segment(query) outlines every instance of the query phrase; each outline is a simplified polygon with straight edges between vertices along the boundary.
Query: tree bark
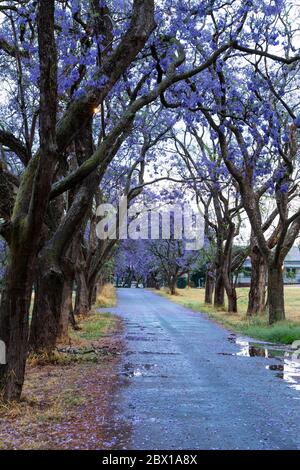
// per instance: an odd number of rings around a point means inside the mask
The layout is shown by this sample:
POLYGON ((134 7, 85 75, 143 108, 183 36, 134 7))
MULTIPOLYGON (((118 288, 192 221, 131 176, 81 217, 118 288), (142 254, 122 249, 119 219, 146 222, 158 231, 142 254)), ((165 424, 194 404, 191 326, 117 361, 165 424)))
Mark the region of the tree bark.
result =
POLYGON ((237 297, 236 290, 233 286, 233 289, 232 287, 228 293, 227 291, 228 303, 228 312, 237 313, 238 309, 237 308, 237 297))
POLYGON ((69 317, 70 324, 73 329, 73 330, 77 331, 81 329, 77 323, 74 315, 74 310, 70 311, 70 319, 69 317))
POLYGON ((95 306, 95 304, 97 300, 97 283, 95 283, 95 284, 91 290, 91 309, 94 304, 95 306))
POLYGON ((74 314, 77 315, 81 315, 85 316, 89 314, 90 310, 89 297, 89 290, 88 288, 85 274, 83 270, 82 270, 76 273, 76 284, 77 282, 76 290, 76 294, 75 307, 74 314))
POLYGON ((69 275, 65 275, 62 297, 62 303, 60 319, 59 326, 58 341, 66 341, 69 337, 69 325, 73 316, 73 288, 74 280, 73 273, 69 273, 69 275))
POLYGON ((214 296, 214 307, 219 308, 224 308, 224 303, 225 293, 223 277, 221 270, 222 269, 218 269, 216 275, 215 289, 214 296))
POLYGON ((73 315, 73 290, 74 274, 69 266, 62 270, 60 265, 47 256, 43 256, 39 261, 39 267, 36 282, 36 288, 34 305, 30 331, 29 347, 32 352, 37 353, 46 353, 50 354, 54 349, 58 341, 66 340, 68 337, 68 328, 70 320, 73 315))
POLYGON ((236 290, 232 277, 231 272, 227 271, 230 269, 230 259, 228 265, 226 264, 224 270, 226 270, 226 272, 223 277, 224 282, 224 286, 226 291, 228 303, 228 312, 237 313, 238 309, 237 308, 237 297, 236 290))
POLYGON ((233 241, 235 234, 235 225, 232 221, 228 221, 228 231, 225 245, 223 255, 223 260, 222 271, 224 286, 226 291, 228 302, 228 312, 237 313, 237 297, 236 290, 233 278, 233 275, 231 271, 232 267, 232 251, 233 241))
POLYGON ((4 400, 19 400, 21 395, 24 378, 27 353, 27 346, 29 323, 28 313, 30 305, 32 288, 31 289, 33 276, 31 270, 26 268, 26 260, 22 259, 22 255, 15 257, 13 256, 7 270, 5 281, 2 291, 0 313, 0 339, 5 342, 6 350, 6 358, 7 364, 0 367, 0 386, 4 400))
POLYGON ((272 324, 278 321, 285 320, 284 292, 283 273, 282 264, 278 263, 270 263, 268 270, 268 289, 269 311, 269 323, 272 324))
POLYGON ((208 269, 206 272, 205 291, 205 303, 208 304, 212 304, 213 299, 214 283, 214 278, 212 270, 208 269))
POLYGON ((251 281, 248 300, 247 316, 251 317, 251 316, 263 313, 265 308, 266 294, 266 279, 267 273, 266 264, 264 258, 261 254, 256 244, 251 249, 251 281))
POLYGON ((36 287, 34 307, 33 312, 30 331, 30 351, 37 353, 51 353, 56 345, 60 330, 64 286, 65 282, 64 278, 64 274, 56 261, 51 258, 47 253, 39 259, 38 266, 38 272, 36 282, 36 287))
POLYGON ((171 295, 176 295, 176 289, 177 277, 175 276, 171 276, 171 277, 168 282, 168 285, 170 292, 171 295))

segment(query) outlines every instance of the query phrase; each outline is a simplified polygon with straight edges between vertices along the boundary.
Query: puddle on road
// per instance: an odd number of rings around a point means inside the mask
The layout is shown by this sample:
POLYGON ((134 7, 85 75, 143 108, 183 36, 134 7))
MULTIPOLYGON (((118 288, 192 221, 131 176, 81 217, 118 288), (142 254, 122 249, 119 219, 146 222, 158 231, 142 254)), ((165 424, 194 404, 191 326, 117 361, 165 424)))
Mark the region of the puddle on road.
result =
POLYGON ((284 359, 283 364, 274 364, 266 366, 266 369, 273 371, 276 371, 276 377, 282 379, 292 388, 300 392, 300 361, 296 362, 288 359, 284 359))
POLYGON ((235 353, 221 353, 219 354, 248 357, 262 357, 268 359, 274 359, 278 363, 266 365, 266 369, 275 372, 277 377, 285 381, 288 386, 300 392, 300 348, 298 342, 294 348, 293 345, 288 346, 272 344, 273 343, 251 342, 246 339, 238 337, 233 334, 227 339, 232 343, 236 344, 241 349, 235 353))
POLYGON ((137 366, 135 366, 130 363, 128 363, 124 365, 123 370, 121 373, 121 375, 131 378, 136 377, 154 377, 152 370, 153 371, 156 367, 157 369, 157 364, 145 364, 137 366))

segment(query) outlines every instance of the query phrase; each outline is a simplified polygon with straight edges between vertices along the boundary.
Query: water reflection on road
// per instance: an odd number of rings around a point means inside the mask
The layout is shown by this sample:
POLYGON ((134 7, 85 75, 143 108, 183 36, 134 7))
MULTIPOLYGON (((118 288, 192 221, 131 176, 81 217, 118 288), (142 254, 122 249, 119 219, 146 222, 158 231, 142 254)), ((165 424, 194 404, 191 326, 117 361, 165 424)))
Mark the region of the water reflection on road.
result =
POLYGON ((238 337, 233 334, 228 338, 229 341, 234 343, 239 347, 239 351, 232 355, 247 357, 263 357, 267 359, 274 359, 275 363, 266 365, 266 370, 275 371, 277 377, 285 381, 287 385, 300 392, 300 348, 298 344, 295 347, 291 346, 278 345, 270 343, 265 343, 261 342, 253 343, 246 338, 238 337))

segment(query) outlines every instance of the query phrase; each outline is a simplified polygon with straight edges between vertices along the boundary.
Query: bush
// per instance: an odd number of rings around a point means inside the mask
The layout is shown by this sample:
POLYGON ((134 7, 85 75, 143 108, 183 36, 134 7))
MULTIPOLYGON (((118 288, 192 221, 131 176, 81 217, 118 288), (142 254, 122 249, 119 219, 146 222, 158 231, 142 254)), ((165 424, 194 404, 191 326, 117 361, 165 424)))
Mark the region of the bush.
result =
POLYGON ((185 289, 187 286, 187 280, 184 278, 179 278, 177 282, 177 288, 181 289, 185 289))

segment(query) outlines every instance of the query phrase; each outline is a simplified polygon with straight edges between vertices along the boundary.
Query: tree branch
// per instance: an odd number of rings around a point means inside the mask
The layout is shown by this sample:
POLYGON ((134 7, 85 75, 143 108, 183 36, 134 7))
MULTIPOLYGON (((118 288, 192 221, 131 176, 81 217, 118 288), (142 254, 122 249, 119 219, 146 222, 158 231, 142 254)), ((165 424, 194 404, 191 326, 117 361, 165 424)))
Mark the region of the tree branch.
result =
POLYGON ((5 146, 9 148, 9 150, 13 152, 19 157, 21 161, 25 166, 28 164, 29 158, 27 150, 25 146, 22 142, 22 141, 17 138, 11 133, 7 131, 0 129, 0 143, 5 146))

